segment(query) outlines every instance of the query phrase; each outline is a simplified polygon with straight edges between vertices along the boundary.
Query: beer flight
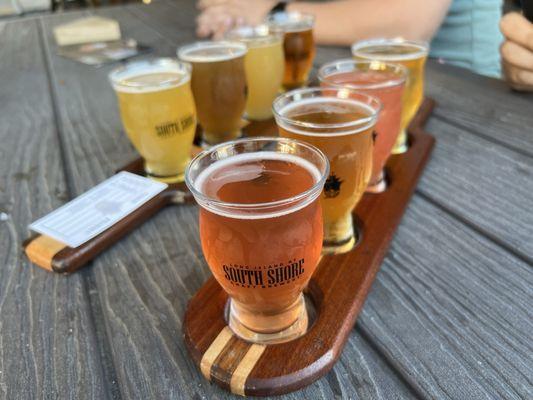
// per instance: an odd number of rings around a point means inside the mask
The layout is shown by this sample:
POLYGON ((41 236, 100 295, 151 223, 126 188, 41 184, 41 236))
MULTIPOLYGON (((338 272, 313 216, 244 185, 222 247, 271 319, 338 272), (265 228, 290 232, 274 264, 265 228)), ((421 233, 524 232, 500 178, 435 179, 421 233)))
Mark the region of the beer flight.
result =
POLYGON ((130 63, 113 70, 109 77, 117 96, 124 129, 135 147, 144 159, 146 176, 169 183, 185 182, 200 207, 199 228, 203 253, 214 276, 230 297, 228 323, 233 332, 245 340, 264 344, 286 342, 302 335, 307 331, 308 319, 302 293, 318 264, 322 254, 338 254, 352 250, 358 239, 351 212, 365 192, 380 193, 387 189, 383 167, 390 156, 408 151, 406 129, 423 99, 424 66, 428 51, 428 43, 394 39, 377 39, 358 42, 352 46, 353 59, 331 61, 318 70, 319 87, 306 87, 314 56, 313 16, 299 13, 279 13, 269 17, 264 25, 239 27, 228 33, 223 41, 197 42, 177 49, 177 59, 165 58, 130 63), (273 116, 278 127, 279 137, 241 138, 244 121, 270 120, 273 116), (190 160, 197 121, 201 127, 203 152, 190 160))

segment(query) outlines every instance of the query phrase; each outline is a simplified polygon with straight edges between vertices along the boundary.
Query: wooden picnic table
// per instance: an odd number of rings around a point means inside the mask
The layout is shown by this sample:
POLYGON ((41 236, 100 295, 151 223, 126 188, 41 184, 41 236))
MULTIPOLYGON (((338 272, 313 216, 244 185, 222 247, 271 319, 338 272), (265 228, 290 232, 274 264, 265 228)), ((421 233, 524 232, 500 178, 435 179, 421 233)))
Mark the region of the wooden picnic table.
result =
MULTIPOLYGON (((232 396, 206 381, 187 354, 181 335, 181 324, 187 301, 211 274, 201 254, 195 205, 169 207, 80 271, 65 277, 32 266, 21 252, 21 244, 29 235, 28 224, 112 175, 114 171, 137 156, 123 132, 114 95, 106 77, 112 66, 95 69, 58 56, 52 33, 53 26, 91 13, 118 19, 124 35, 152 47, 156 55, 175 56, 176 47, 194 40, 195 10, 193 1, 156 0, 149 5, 138 4, 0 22, 0 399, 97 399, 228 398, 232 396)), ((283 397, 287 399, 386 399, 413 398, 436 399, 532 399, 533 390, 533 95, 512 93, 503 82, 430 61, 427 70, 427 93, 439 103, 426 129, 438 139, 435 150, 342 355, 332 372, 307 388, 283 397)), ((315 67, 330 59, 349 56, 349 49, 319 48, 315 67)))

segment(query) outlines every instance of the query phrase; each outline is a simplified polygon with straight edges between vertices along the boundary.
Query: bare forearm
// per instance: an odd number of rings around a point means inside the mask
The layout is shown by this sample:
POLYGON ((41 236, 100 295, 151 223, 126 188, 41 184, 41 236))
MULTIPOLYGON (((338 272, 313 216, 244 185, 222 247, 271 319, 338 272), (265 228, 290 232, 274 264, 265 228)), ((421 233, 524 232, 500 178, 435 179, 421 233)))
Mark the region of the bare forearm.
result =
POLYGON ((290 3, 287 10, 311 13, 316 16, 315 35, 317 42, 321 44, 348 45, 359 39, 374 37, 392 37, 401 36, 409 39, 428 40, 434 35, 443 20, 450 5, 451 0, 357 0, 337 0, 339 1, 317 3, 303 2, 290 3))

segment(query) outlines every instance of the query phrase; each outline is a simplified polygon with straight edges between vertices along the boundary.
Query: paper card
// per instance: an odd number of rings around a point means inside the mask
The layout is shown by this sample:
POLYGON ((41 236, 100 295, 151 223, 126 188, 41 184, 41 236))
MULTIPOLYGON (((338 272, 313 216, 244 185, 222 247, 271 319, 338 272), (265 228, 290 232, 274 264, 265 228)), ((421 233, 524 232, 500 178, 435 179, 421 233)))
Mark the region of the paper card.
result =
POLYGON ((106 180, 78 197, 47 215, 32 223, 29 228, 34 231, 51 237, 73 248, 80 246, 112 226, 164 190, 168 185, 138 175, 123 171, 106 180))

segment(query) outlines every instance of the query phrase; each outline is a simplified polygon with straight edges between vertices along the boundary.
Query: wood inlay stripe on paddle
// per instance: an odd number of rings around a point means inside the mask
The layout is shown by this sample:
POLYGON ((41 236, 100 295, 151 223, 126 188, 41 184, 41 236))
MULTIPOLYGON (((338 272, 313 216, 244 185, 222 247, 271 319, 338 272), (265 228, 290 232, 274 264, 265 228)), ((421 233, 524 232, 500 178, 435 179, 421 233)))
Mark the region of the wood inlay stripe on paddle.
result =
POLYGON ((230 389, 232 393, 244 396, 245 394, 245 384, 248 377, 251 372, 260 358, 267 346, 258 344, 253 344, 249 349, 233 373, 230 384, 230 389))
POLYGON ((53 257, 68 246, 46 235, 39 235, 28 244, 25 249, 26 254, 30 261, 39 266, 45 269, 52 271, 52 263, 53 257))
POLYGON ((232 338, 233 334, 229 327, 225 326, 211 344, 204 354, 201 360, 200 367, 202 373, 206 379, 210 380, 211 374, 211 368, 213 364, 231 338, 232 338))

